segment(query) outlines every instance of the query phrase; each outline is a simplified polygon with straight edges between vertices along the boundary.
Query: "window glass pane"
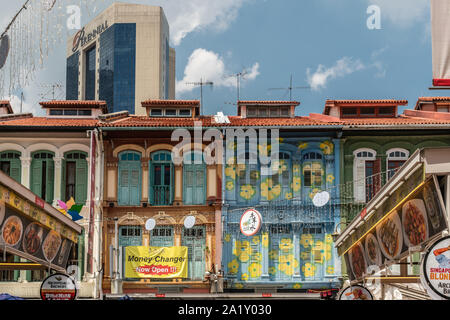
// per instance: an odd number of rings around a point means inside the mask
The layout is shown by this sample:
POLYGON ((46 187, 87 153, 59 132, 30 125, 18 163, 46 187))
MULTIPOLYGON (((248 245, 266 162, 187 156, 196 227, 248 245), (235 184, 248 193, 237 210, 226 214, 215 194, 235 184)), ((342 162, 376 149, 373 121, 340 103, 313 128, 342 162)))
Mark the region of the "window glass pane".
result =
POLYGON ((179 115, 182 116, 191 116, 191 110, 189 109, 180 109, 179 111, 179 115))
POLYGON ((357 114, 357 108, 353 108, 354 107, 350 108, 342 108, 342 115, 345 116, 356 116, 357 114))
POLYGON ((83 116, 91 116, 92 114, 92 110, 78 110, 78 115, 83 116))
POLYGON ((380 107, 378 111, 378 114, 381 115, 393 115, 391 116, 395 115, 395 107, 380 107))
POLYGON ((375 108, 373 107, 364 107, 362 108, 361 109, 360 115, 361 113, 361 115, 370 116, 375 116, 375 108))
POLYGON ((167 186, 171 185, 170 184, 170 166, 166 165, 164 169, 165 170, 164 179, 164 184, 167 186))
POLYGON ((176 116, 177 114, 177 110, 175 109, 166 109, 165 111, 165 115, 168 116, 176 116))
POLYGON ((75 116, 77 115, 77 110, 64 110, 64 115, 75 116))
POLYGON ((159 186, 160 184, 161 186, 161 173, 162 167, 159 165, 155 165, 154 168, 154 184, 159 186))
POLYGON ((162 116, 162 109, 151 109, 151 116, 162 116))
POLYGON ((63 110, 55 109, 53 109, 49 111, 50 116, 51 115, 56 115, 54 116, 59 115, 63 115, 63 110))

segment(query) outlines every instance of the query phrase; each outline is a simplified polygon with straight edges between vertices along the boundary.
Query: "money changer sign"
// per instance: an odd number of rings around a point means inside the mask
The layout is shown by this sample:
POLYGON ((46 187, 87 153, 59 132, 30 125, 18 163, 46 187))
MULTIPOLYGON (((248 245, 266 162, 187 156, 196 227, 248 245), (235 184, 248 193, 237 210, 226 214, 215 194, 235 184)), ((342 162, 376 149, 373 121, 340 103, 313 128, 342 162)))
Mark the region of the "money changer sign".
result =
POLYGON ((183 246, 173 247, 148 247, 141 246, 137 247, 125 247, 125 278, 132 278, 187 278, 188 252, 188 248, 183 246))

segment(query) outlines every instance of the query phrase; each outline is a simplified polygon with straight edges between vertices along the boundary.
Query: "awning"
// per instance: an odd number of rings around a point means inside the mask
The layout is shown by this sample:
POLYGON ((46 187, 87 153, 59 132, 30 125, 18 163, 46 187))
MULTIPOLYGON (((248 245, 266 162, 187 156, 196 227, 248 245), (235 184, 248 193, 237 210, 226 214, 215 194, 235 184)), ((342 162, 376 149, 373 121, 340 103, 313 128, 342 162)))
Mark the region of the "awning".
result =
POLYGON ((11 178, 2 172, 0 172, 0 251, 7 252, 55 270, 64 272, 66 267, 70 251, 73 245, 78 242, 78 237, 82 231, 82 227, 76 223, 46 202, 38 197, 28 189, 11 178))
POLYGON ((362 211, 339 236, 335 242, 339 255, 344 256, 349 272, 349 276, 352 281, 364 278, 369 272, 381 269, 385 266, 398 262, 409 255, 411 251, 421 251, 424 246, 435 238, 440 236, 444 230, 448 229, 447 215, 441 193, 436 176, 450 174, 450 148, 426 148, 415 152, 396 174, 388 181, 366 206, 362 211))

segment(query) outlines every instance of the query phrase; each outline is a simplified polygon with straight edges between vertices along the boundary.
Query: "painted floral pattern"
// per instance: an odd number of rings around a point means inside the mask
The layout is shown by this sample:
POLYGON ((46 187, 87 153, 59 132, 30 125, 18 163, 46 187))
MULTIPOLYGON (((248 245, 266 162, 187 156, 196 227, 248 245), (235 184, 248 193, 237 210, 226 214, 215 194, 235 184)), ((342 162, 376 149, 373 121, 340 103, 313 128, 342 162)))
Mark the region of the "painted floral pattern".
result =
POLYGON ((251 199, 255 196, 256 192, 255 188, 251 185, 244 185, 240 187, 240 197, 246 200, 250 200, 251 199))
POLYGON ((305 263, 304 267, 303 265, 302 268, 302 272, 303 272, 305 277, 314 277, 316 270, 316 266, 313 264, 309 263, 305 263))
POLYGON ((285 274, 291 277, 294 273, 296 267, 297 268, 299 264, 298 265, 298 261, 294 258, 294 255, 290 254, 292 255, 280 255, 278 260, 279 264, 278 265, 278 269, 285 274))
POLYGON ((292 189, 294 192, 298 192, 301 188, 301 177, 293 177, 292 186, 291 184, 292 189))
POLYGON ((324 141, 324 142, 320 144, 320 148, 325 155, 329 155, 333 154, 334 148, 334 144, 330 141, 324 141))
POLYGON ((281 187, 279 184, 275 185, 274 184, 273 180, 270 178, 266 178, 261 184, 261 196, 269 201, 273 200, 279 197, 281 193, 281 187))

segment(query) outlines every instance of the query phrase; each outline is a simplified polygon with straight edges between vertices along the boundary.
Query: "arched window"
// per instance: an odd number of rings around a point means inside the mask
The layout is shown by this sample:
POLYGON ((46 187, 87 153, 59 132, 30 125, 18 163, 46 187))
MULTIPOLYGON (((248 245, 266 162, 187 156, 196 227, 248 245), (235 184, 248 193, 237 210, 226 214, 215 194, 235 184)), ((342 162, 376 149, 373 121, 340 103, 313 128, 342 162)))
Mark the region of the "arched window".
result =
POLYGON ((323 177, 324 173, 323 164, 323 158, 322 154, 315 152, 308 152, 303 157, 303 179, 305 187, 316 188, 321 188, 323 183, 323 177))
POLYGON ((367 148, 363 148, 354 151, 354 168, 353 172, 354 192, 355 201, 367 202, 376 194, 381 187, 381 164, 380 159, 376 159, 377 151, 367 148))
POLYGON ((292 190, 291 186, 292 174, 292 162, 290 154, 286 152, 280 152, 278 155, 278 160, 272 162, 272 180, 273 186, 280 185, 280 195, 277 199, 284 200, 288 200, 292 199, 292 190))
POLYGON ((409 157, 409 151, 405 149, 397 148, 392 148, 394 149, 389 149, 386 153, 387 158, 386 161, 387 161, 386 165, 388 172, 388 179, 390 179, 406 161, 409 157))
POLYGON ((53 203, 54 191, 54 153, 49 151, 37 151, 32 153, 31 170, 31 191, 49 203, 53 203))
POLYGON ((249 204, 254 203, 259 200, 260 188, 259 184, 260 178, 260 168, 257 162, 257 155, 246 151, 245 156, 245 164, 235 164, 236 176, 236 181, 237 185, 236 189, 237 195, 237 202, 241 204, 249 204))
POLYGON ((124 151, 119 154, 118 177, 118 205, 127 206, 139 206, 141 199, 141 178, 142 174, 141 169, 141 154, 135 151, 124 151))
POLYGON ((64 160, 62 161, 61 200, 68 201, 72 196, 77 204, 85 204, 87 199, 87 184, 88 172, 87 153, 79 151, 71 151, 64 154, 64 160))
POLYGON ((20 152, 16 151, 5 151, 0 153, 0 170, 15 180, 20 183, 21 181, 21 165, 20 156, 21 156, 20 152))
POLYGON ((205 204, 206 200, 206 166, 203 157, 202 153, 196 152, 189 152, 184 155, 183 170, 183 200, 184 204, 189 205, 196 205, 205 204))
POLYGON ((168 205, 172 204, 173 200, 173 179, 174 175, 173 170, 173 166, 171 154, 169 151, 158 151, 151 154, 150 166, 150 179, 149 198, 150 204, 155 205, 168 205))

